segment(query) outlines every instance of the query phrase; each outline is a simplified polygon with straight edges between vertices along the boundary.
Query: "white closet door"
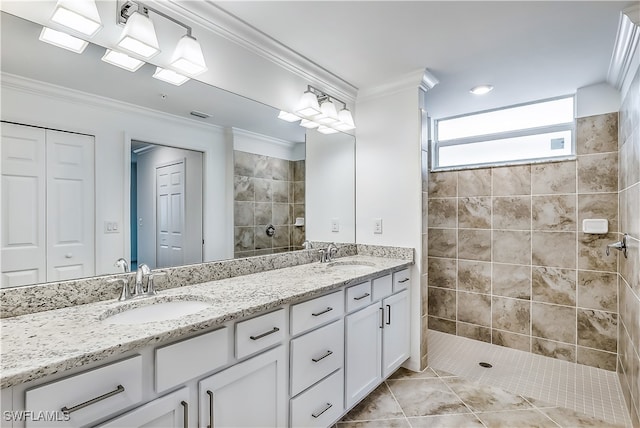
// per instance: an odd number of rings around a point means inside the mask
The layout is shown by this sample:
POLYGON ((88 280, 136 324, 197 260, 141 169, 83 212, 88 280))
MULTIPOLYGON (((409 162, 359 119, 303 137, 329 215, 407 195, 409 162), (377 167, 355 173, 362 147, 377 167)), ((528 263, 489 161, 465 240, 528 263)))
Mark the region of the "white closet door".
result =
POLYGON ((156 168, 156 196, 157 204, 156 213, 157 217, 156 226, 157 231, 156 267, 166 267, 184 264, 184 240, 185 218, 185 165, 183 161, 156 168))
POLYGON ((1 155, 2 196, 1 265, 2 273, 0 281, 0 287, 7 287, 46 282, 46 239, 45 224, 46 176, 45 129, 2 123, 1 155))
POLYGON ((94 138, 90 136, 46 130, 47 164, 47 281, 54 281, 91 276, 95 275, 95 219, 94 186, 94 138))

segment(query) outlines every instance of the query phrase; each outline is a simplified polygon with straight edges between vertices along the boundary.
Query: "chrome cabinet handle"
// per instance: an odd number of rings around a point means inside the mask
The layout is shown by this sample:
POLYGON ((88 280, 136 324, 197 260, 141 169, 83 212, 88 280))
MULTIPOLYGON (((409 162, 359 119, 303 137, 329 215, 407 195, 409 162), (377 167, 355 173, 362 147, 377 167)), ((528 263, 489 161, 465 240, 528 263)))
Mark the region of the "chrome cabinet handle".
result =
POLYGON ((334 353, 330 350, 329 349, 326 353, 326 354, 319 358, 312 358, 312 360, 315 364, 316 363, 329 356, 333 354, 334 353))
POLYGON ((278 332, 280 329, 276 327, 273 328, 273 329, 269 331, 256 336, 250 336, 250 339, 253 340, 257 340, 272 334, 278 332))
POLYGON ((209 390, 205 391, 209 397, 209 407, 210 405, 209 414, 210 422, 207 428, 213 428, 214 414, 214 404, 213 400, 214 396, 213 397, 213 392, 209 390))
POLYGON ((312 313, 312 316, 316 317, 331 311, 334 309, 331 307, 327 307, 326 309, 320 312, 314 313, 312 313))
POLYGON ((326 403, 326 404, 325 408, 318 413, 312 413, 312 415, 314 418, 318 418, 319 417, 324 413, 330 409, 333 405, 330 403, 326 403))
POLYGON ((361 296, 352 298, 355 300, 361 300, 365 298, 370 296, 370 293, 366 293, 361 296))
POLYGON ((391 324, 391 307, 390 305, 386 305, 388 312, 388 316, 386 324, 389 325, 391 324))
POLYGON ((189 423, 188 410, 188 403, 185 401, 181 401, 181 405, 182 405, 184 410, 183 419, 183 424, 184 428, 188 428, 189 423))
POLYGON ((82 409, 86 407, 108 398, 116 395, 125 391, 125 388, 121 385, 117 385, 115 390, 104 394, 77 405, 70 408, 65 406, 61 408, 61 412, 69 414, 82 409))
POLYGON ((400 283, 404 283, 410 280, 408 279, 410 278, 404 278, 404 279, 397 281, 400 283))

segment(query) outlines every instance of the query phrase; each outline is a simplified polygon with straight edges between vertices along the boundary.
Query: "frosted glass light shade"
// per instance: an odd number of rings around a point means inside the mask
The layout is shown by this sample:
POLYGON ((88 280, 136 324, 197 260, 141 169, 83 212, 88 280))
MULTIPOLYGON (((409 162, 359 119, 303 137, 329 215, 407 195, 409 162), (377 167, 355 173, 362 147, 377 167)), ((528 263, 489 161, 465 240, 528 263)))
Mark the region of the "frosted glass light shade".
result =
POLYGON ((200 44, 196 39, 188 35, 184 35, 178 42, 171 61, 171 67, 184 74, 191 76, 197 75, 207 70, 207 68, 200 44))
POLYGON ((355 129, 354 121, 351 113, 348 109, 344 108, 338 114, 338 119, 339 121, 334 127, 339 130, 344 131, 355 129))
POLYGON ((279 115, 278 116, 279 119, 284 120, 288 122, 295 122, 301 120, 301 118, 295 114, 284 111, 280 111, 279 115))
POLYGON ((118 46, 124 50, 142 57, 148 59, 160 52, 159 46, 153 22, 147 17, 138 12, 133 12, 127 21, 119 41, 118 46))
POLYGON ((179 86, 191 79, 186 76, 180 74, 172 70, 168 69, 164 69, 160 67, 157 67, 156 71, 153 75, 154 78, 161 80, 174 85, 179 86))
POLYGON ((88 42, 79 38, 70 35, 66 33, 51 29, 47 27, 43 27, 40 35, 39 40, 53 45, 79 54, 82 53, 87 46, 88 42))
POLYGON ((316 95, 310 91, 305 91, 300 99, 297 107, 296 112, 305 117, 313 117, 319 115, 321 112, 316 95))
POLYGON ((139 60, 128 55, 123 53, 107 49, 105 55, 101 59, 103 61, 121 68, 131 72, 134 72, 144 65, 144 61, 139 60))
POLYGON ((321 103, 320 108, 321 112, 321 116, 316 119, 319 123, 328 125, 333 124, 338 122, 338 117, 336 108, 334 103, 327 99, 321 103))
POLYGON ((317 123, 313 121, 305 119, 302 119, 300 123, 300 126, 310 129, 318 128, 320 125, 317 123))
POLYGON ((66 27, 91 37, 96 34, 102 26, 99 14, 94 0, 58 0, 52 16, 50 20, 66 27))

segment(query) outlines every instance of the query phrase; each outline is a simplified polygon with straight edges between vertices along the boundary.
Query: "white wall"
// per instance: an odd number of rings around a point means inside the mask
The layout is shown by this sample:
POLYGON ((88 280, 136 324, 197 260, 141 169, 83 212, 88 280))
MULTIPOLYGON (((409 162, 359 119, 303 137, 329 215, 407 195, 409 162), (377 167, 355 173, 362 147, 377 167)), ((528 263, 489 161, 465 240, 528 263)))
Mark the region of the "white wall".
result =
POLYGON ((577 118, 616 112, 620 109, 621 101, 620 92, 606 82, 583 87, 576 90, 576 116, 577 118))
POLYGON ((305 165, 305 238, 311 241, 335 242, 340 243, 355 243, 355 144, 353 136, 341 133, 325 135, 311 129, 307 134, 306 148, 307 154, 305 165), (338 219, 339 232, 332 232, 332 219, 338 219))
POLYGON ((19 123, 95 135, 96 179, 96 270, 97 274, 114 272, 113 262, 120 257, 128 257, 129 241, 127 237, 130 228, 128 214, 129 207, 130 141, 135 140, 202 151, 205 157, 204 186, 205 197, 204 210, 205 260, 231 258, 233 254, 232 227, 233 218, 226 202, 230 193, 227 187, 227 175, 230 164, 232 148, 222 129, 160 113, 140 109, 130 105, 36 82, 2 75, 0 119, 19 123), (117 221, 120 226, 120 234, 103 234, 104 221, 117 221))

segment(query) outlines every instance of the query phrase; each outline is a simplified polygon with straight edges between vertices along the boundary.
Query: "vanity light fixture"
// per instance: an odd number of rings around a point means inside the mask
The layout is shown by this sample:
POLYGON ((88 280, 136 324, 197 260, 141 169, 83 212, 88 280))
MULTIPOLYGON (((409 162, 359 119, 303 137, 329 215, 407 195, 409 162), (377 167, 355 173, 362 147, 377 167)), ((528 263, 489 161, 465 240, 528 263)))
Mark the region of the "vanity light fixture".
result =
POLYGON ((39 40, 76 53, 81 54, 87 46, 88 42, 79 38, 70 35, 64 32, 58 31, 44 26, 39 36, 39 40))
POLYGON ((294 122, 299 121, 302 119, 298 115, 284 111, 280 111, 278 118, 284 120, 288 122, 294 122))
POLYGON ((297 107, 296 112, 305 117, 314 117, 322 113, 319 105, 317 95, 311 91, 311 87, 309 86, 307 91, 305 91, 301 97, 297 107))
POLYGON ((189 76, 195 76, 207 70, 207 68, 202 51, 202 49, 198 41, 191 35, 190 31, 179 40, 173 55, 171 63, 171 67, 189 76))
POLYGON ((333 128, 327 127, 329 126, 320 125, 317 129, 318 132, 325 134, 331 134, 339 132, 339 131, 333 128))
POLYGON ((485 84, 487 85, 482 85, 476 86, 470 89, 470 92, 475 95, 482 95, 486 94, 494 89, 495 88, 491 85, 485 84))
POLYGON ((191 79, 170 69, 165 69, 157 66, 156 71, 153 75, 154 78, 161 80, 174 85, 179 86, 191 79))
POLYGON ((321 114, 320 116, 316 117, 317 122, 326 125, 333 124, 338 122, 338 118, 337 111, 336 107, 329 97, 325 97, 320 104, 321 114))
POLYGON ((102 25, 96 4, 94 0, 58 0, 51 18, 52 21, 90 37, 95 35, 102 25))
POLYGON ((301 119, 300 126, 310 129, 314 129, 319 127, 321 125, 313 121, 306 119, 301 119))
POLYGON ((124 29, 117 44, 122 49, 128 52, 138 55, 143 58, 148 59, 154 56, 160 52, 159 46, 155 30, 154 24, 148 16, 148 11, 146 15, 138 11, 134 11, 127 18, 126 24, 124 29))
POLYGON ((355 124, 351 112, 347 109, 343 107, 338 114, 339 123, 334 127, 341 131, 346 131, 350 130, 355 129, 355 124))
POLYGON ((347 131, 355 129, 355 126, 352 114, 347 108, 346 103, 308 84, 306 91, 303 94, 294 113, 290 113, 285 111, 280 111, 278 118, 286 121, 293 122, 301 119, 300 126, 311 129, 318 128, 318 131, 327 134, 334 133, 340 131, 347 131), (344 107, 337 113, 336 102, 341 103, 344 107))
POLYGON ((103 61, 126 70, 132 72, 136 71, 146 63, 138 59, 132 57, 124 53, 108 49, 107 48, 105 55, 101 59, 103 61))

